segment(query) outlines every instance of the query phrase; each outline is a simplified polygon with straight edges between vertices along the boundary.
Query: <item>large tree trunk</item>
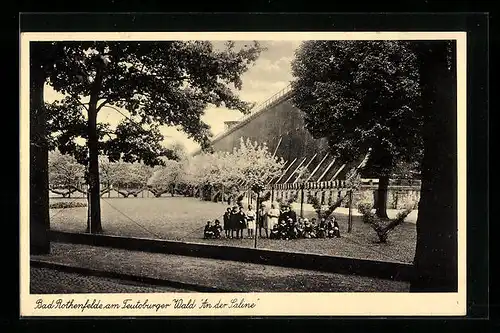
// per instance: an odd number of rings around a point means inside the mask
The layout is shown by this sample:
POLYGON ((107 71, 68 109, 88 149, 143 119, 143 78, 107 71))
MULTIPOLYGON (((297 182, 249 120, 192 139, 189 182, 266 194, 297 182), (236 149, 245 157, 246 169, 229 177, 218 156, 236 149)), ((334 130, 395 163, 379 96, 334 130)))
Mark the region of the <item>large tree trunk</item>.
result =
POLYGON ((420 43, 417 48, 419 58, 423 106, 424 126, 423 130, 424 152, 421 171, 422 177, 422 184, 417 225, 417 242, 414 262, 415 274, 411 284, 411 292, 448 292, 457 291, 458 286, 457 255, 458 250, 457 239, 457 169, 456 154, 457 150, 456 141, 456 79, 455 52, 453 48, 451 70, 448 70, 447 56, 448 52, 446 41, 420 43))
MULTIPOLYGON (((99 153, 98 146, 97 123, 97 103, 98 97, 97 92, 93 92, 90 98, 88 114, 88 138, 89 160, 89 170, 90 202, 90 211, 88 227, 91 229, 86 232, 94 233, 98 233, 102 232, 100 201, 100 187, 99 170, 98 157, 99 153)), ((99 77, 95 79, 98 81, 99 77)))
POLYGON ((50 228, 49 205, 48 159, 48 150, 46 132, 46 116, 44 104, 44 86, 46 78, 43 66, 43 62, 40 58, 44 55, 42 45, 35 43, 31 43, 30 86, 30 253, 33 255, 50 253, 50 244, 48 233, 50 228))
POLYGON ((379 182, 377 192, 376 209, 376 213, 377 217, 382 218, 388 218, 387 211, 387 203, 388 193, 389 177, 387 176, 382 176, 379 178, 379 182))

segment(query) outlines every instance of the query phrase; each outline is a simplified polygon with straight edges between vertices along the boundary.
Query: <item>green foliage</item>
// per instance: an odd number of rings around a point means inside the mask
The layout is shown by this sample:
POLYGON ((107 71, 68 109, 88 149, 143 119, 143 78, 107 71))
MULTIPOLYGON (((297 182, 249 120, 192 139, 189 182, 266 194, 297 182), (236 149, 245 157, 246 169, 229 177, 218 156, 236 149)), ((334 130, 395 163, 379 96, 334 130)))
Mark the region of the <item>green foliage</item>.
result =
POLYGON ((418 108, 420 95, 419 78, 416 57, 409 43, 404 41, 307 41, 300 47, 292 64, 292 69, 295 80, 291 83, 294 90, 293 103, 306 114, 306 127, 315 138, 327 138, 333 154, 345 162, 351 161, 364 153, 369 148, 374 148, 370 161, 370 169, 380 174, 387 174, 392 168, 394 163, 401 160, 412 162, 421 158, 422 145, 421 132, 422 120, 418 108))
POLYGON ((375 216, 372 212, 373 204, 369 202, 363 201, 362 201, 358 203, 357 208, 358 212, 362 215, 362 219, 364 223, 370 223, 374 222, 375 216))
POLYGON ((362 182, 361 184, 361 179, 360 170, 363 166, 362 165, 359 169, 357 168, 353 168, 347 172, 346 177, 345 186, 351 190, 356 191, 360 189, 362 182))
MULTIPOLYGON (((46 46, 57 50, 57 62, 47 73, 49 84, 57 91, 65 95, 65 101, 55 106, 60 112, 81 113, 90 108, 92 102, 98 111, 105 107, 116 107, 124 109, 140 126, 131 125, 129 119, 124 120, 113 134, 117 137, 110 139, 109 144, 102 147, 112 160, 119 160, 118 154, 123 151, 122 159, 129 161, 143 160, 146 164, 154 163, 154 156, 161 153, 158 144, 161 140, 156 129, 157 125, 179 126, 192 138, 204 146, 208 146, 209 128, 200 118, 208 105, 223 106, 246 113, 251 109, 251 104, 240 100, 231 88, 241 89, 242 85, 240 76, 253 64, 263 50, 257 42, 236 51, 230 44, 225 50, 215 50, 209 41, 128 42, 98 41, 100 42, 54 42, 46 46), (143 125, 153 126, 142 130, 143 125), (146 142, 153 147, 143 146, 146 142), (150 152, 142 157, 144 151, 150 152)), ((72 126, 72 121, 76 118, 64 119, 58 115, 61 127, 72 126)), ((80 128, 84 125, 80 120, 75 135, 82 135, 80 128)))
POLYGON ((116 173, 112 183, 111 184, 116 191, 125 197, 132 195, 136 196, 139 193, 146 188, 147 181, 153 173, 153 169, 145 164, 139 163, 132 163, 121 161, 113 163, 116 173))
POLYGON ((233 150, 232 154, 229 155, 235 165, 241 181, 249 188, 251 188, 255 186, 263 188, 266 181, 280 175, 285 164, 284 159, 276 157, 269 150, 266 143, 260 144, 253 142, 248 138, 247 139, 241 138, 239 147, 233 150))
POLYGON ((241 76, 258 57, 262 49, 257 42, 236 51, 233 44, 228 44, 226 49, 221 51, 215 50, 209 41, 134 41, 130 42, 118 41, 68 41, 38 44, 33 47, 33 57, 46 66, 45 74, 49 84, 58 92, 64 94, 64 102, 52 106, 55 113, 74 112, 87 112, 87 126, 74 126, 63 117, 59 123, 64 130, 66 124, 70 129, 56 140, 51 141, 52 146, 57 145, 61 147, 61 151, 73 154, 81 163, 89 166, 88 175, 91 201, 90 222, 93 230, 101 230, 99 198, 99 173, 97 156, 105 153, 111 161, 142 162, 149 165, 161 164, 158 155, 168 156, 169 152, 162 149, 160 143, 163 138, 158 130, 158 126, 177 126, 204 148, 208 146, 210 134, 209 126, 201 119, 208 105, 222 106, 248 113, 252 105, 239 99, 231 88, 241 89, 241 76), (109 140, 102 140, 102 131, 97 123, 98 113, 103 107, 124 109, 125 120, 112 133, 108 132, 109 140), (78 146, 73 143, 80 137, 86 141, 87 145, 78 146), (46 58, 43 53, 51 54, 46 58))
POLYGON ((140 126, 133 122, 127 119, 118 124, 113 134, 112 138, 101 143, 102 153, 110 158, 111 161, 121 161, 132 163, 137 162, 141 162, 149 166, 162 165, 162 157, 169 156, 170 152, 162 146, 163 136, 160 132, 159 125, 155 124, 140 126))
POLYGON ((420 165, 418 160, 415 161, 411 163, 402 161, 398 161, 394 166, 392 172, 392 178, 395 179, 415 179, 420 177, 420 173, 419 171, 420 165))

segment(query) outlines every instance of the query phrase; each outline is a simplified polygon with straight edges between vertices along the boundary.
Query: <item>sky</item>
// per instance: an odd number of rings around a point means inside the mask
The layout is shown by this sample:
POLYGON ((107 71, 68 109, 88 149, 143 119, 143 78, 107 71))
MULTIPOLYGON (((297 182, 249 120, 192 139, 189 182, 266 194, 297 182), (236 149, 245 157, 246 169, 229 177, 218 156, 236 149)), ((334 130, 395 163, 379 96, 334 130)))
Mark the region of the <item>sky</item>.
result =
MULTIPOLYGON (((287 86, 292 79, 291 68, 291 62, 294 56, 294 53, 302 41, 285 40, 287 41, 260 41, 261 45, 267 48, 260 56, 253 66, 245 73, 242 76, 243 85, 241 90, 237 92, 241 99, 247 102, 255 102, 258 104, 266 100, 279 91, 287 86)), ((208 107, 202 119, 205 122, 211 127, 212 135, 216 135, 224 130, 224 122, 236 120, 242 118, 243 114, 238 111, 214 107, 208 107)), ((188 139, 186 134, 173 127, 163 126, 161 131, 165 138, 163 142, 165 146, 175 143, 182 143, 186 148, 188 152, 192 152, 199 148, 199 145, 192 140, 188 139)), ((109 108, 103 107, 98 115, 98 122, 109 123, 113 127, 117 125, 123 118, 116 110, 109 108)), ((62 95, 52 90, 50 86, 45 86, 45 98, 46 102, 51 102, 61 99, 62 95)), ((213 41, 215 47, 222 46, 224 41, 213 41)), ((243 41, 237 41, 235 45, 246 43, 243 41)))

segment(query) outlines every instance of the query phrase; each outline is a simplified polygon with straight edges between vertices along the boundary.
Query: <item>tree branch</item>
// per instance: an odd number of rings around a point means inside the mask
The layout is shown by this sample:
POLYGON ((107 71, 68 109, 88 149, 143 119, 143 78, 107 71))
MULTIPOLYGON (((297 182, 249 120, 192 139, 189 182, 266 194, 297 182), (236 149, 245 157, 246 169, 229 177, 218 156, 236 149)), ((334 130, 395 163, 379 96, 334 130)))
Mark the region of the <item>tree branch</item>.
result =
POLYGON ((74 95, 70 95, 70 97, 77 101, 87 112, 88 110, 88 108, 85 103, 82 103, 78 97, 79 96, 74 95))
POLYGON ((109 99, 107 98, 105 99, 104 100, 96 109, 98 113, 99 112, 103 106, 104 107, 109 101, 109 99))

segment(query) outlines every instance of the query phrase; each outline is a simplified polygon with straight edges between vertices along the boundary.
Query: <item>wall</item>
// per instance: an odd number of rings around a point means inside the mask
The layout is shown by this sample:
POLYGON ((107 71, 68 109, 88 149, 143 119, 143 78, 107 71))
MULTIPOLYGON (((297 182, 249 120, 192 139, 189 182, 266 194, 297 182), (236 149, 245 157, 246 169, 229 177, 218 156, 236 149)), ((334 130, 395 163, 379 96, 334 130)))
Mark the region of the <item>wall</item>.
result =
POLYGON ((139 238, 64 232, 50 230, 50 241, 57 242, 116 248, 130 250, 198 257, 246 262, 261 264, 321 271, 345 274, 350 274, 403 281, 409 281, 413 272, 411 264, 397 262, 381 261, 305 253, 274 251, 274 250, 196 243, 139 238))

